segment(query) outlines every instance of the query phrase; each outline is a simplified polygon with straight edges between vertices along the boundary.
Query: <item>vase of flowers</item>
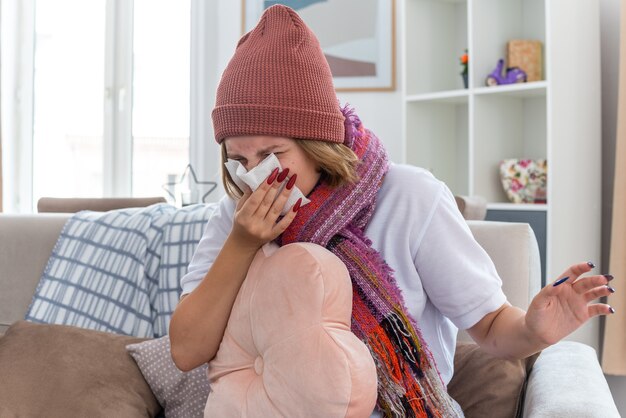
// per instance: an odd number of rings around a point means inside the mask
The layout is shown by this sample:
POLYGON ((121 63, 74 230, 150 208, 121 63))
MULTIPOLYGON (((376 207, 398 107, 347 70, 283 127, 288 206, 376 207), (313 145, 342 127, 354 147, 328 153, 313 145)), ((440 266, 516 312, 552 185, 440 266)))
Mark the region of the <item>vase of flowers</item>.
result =
POLYGON ((547 193, 547 163, 546 159, 527 159, 511 158, 500 161, 500 179, 504 190, 507 196, 512 203, 546 203, 547 193))
POLYGON ((468 64, 469 60, 468 53, 467 49, 466 49, 464 54, 460 57, 460 63, 462 67, 461 76, 462 76, 464 88, 468 89, 468 64))

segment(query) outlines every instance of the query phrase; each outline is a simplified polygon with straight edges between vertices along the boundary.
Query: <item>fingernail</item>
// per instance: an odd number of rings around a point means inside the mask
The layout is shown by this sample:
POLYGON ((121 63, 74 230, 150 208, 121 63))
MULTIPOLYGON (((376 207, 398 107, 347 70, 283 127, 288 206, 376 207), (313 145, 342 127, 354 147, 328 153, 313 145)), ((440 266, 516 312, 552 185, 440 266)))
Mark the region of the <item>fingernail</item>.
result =
POLYGON ((278 174, 277 180, 279 183, 283 181, 284 181, 287 176, 289 172, 289 168, 287 168, 281 172, 279 176, 278 174))
POLYGON ((608 282, 612 281, 614 278, 614 276, 610 274, 604 274, 603 276, 606 278, 608 282))
POLYGON ((610 293, 615 293, 615 289, 607 285, 606 286, 608 289, 610 293))
POLYGON ((270 175, 267 180, 268 185, 269 184, 272 184, 276 178, 278 174, 278 168, 275 168, 270 175))
POLYGON ((592 269, 596 267, 594 263, 590 261, 588 261, 587 264, 591 269, 592 267, 592 269))
POLYGON ((569 279, 569 276, 562 278, 556 281, 553 285, 553 286, 557 286, 563 283, 569 279))
POLYGON ((299 198, 295 205, 294 204, 293 211, 296 212, 299 210, 302 200, 302 198, 299 198))
POLYGON ((609 307, 609 310, 611 314, 614 314, 615 313, 615 309, 613 307, 609 307))
POLYGON ((294 185, 296 181, 297 175, 298 174, 294 174, 289 180, 286 186, 286 187, 289 191, 294 185))

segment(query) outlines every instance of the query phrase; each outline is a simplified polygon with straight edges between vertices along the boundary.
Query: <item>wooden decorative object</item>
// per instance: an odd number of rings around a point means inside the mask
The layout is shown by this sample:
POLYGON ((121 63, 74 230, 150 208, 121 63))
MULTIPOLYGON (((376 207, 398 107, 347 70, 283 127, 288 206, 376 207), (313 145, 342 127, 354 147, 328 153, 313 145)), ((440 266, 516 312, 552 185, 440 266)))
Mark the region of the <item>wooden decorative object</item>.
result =
POLYGON ((543 80, 543 74, 542 69, 543 65, 542 60, 542 42, 530 40, 512 40, 508 42, 508 67, 518 67, 526 72, 528 82, 543 80))

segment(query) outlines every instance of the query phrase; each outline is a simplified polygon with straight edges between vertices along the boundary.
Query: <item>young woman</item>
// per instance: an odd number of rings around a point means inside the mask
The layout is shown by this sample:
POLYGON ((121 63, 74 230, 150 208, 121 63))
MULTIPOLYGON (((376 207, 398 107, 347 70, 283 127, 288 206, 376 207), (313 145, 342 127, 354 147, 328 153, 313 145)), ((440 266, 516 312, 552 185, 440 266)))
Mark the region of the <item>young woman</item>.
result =
POLYGON ((432 401, 416 395, 422 387, 437 383, 424 381, 427 370, 438 370, 444 385, 451 379, 457 328, 465 329, 484 350, 501 357, 524 358, 562 339, 594 316, 612 313, 610 305, 589 302, 614 291, 607 285, 611 275, 583 275, 591 271, 594 264, 586 262, 573 265, 535 297, 527 312, 508 304, 492 261, 471 235, 448 188, 424 169, 389 163, 383 145, 348 108, 340 108, 333 87, 331 73, 316 37, 293 10, 283 6, 274 6, 265 11, 257 26, 242 38, 218 86, 216 106, 212 114, 216 140, 221 145, 223 158, 237 160, 249 171, 273 152, 283 168, 275 171, 255 191, 238 189, 227 171, 223 177, 228 196, 222 200, 209 222, 186 275, 182 280, 183 296, 169 326, 173 360, 181 370, 189 370, 211 360, 218 350, 235 298, 256 253, 265 243, 313 242, 327 248, 345 262, 350 272, 359 316, 353 315, 352 331, 371 349, 380 381, 377 413, 389 416, 420 416, 416 411, 446 406, 424 404, 432 401), (304 206, 298 201, 282 218, 280 213, 295 185, 312 201, 304 206), (377 342, 391 348, 384 357, 371 346, 377 342), (374 322, 375 327, 365 326, 363 316, 374 322))

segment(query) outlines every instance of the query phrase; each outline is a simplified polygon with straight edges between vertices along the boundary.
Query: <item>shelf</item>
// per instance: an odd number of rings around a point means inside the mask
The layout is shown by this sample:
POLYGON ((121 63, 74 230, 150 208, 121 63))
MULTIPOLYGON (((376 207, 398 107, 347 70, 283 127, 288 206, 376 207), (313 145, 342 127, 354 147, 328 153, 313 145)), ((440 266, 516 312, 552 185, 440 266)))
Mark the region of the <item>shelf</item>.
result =
POLYGON ((459 90, 455 90, 415 95, 407 96, 406 99, 407 102, 420 102, 433 101, 445 103, 455 103, 462 104, 467 102, 469 94, 467 89, 463 89, 459 90))
POLYGON ((522 211, 548 211, 548 204, 528 204, 506 203, 487 203, 487 210, 499 210, 522 211))
POLYGON ((517 84, 492 87, 481 87, 473 89, 462 89, 434 92, 407 96, 405 100, 408 102, 428 102, 428 101, 448 103, 466 103, 470 95, 481 96, 493 95, 510 97, 525 98, 545 97, 547 89, 547 81, 538 81, 540 82, 521 83, 517 84))
POLYGON ((501 95, 509 97, 518 97, 523 98, 538 97, 542 97, 546 95, 547 83, 546 81, 536 81, 538 82, 523 83, 492 87, 482 87, 474 89, 474 95, 501 95))
POLYGON ((475 95, 474 119, 473 158, 473 172, 474 178, 473 193, 482 196, 490 202, 509 202, 502 187, 499 175, 499 165, 502 160, 512 158, 545 159, 547 155, 547 102, 546 97, 523 97, 495 94, 475 95))
MULTIPOLYGON (((401 95, 404 162, 429 170, 439 179, 445 182, 455 195, 480 196, 487 202, 487 219, 510 222, 526 222, 531 225, 538 241, 543 277, 554 277, 574 259, 581 257, 599 257, 601 209, 598 205, 580 205, 578 190, 586 190, 586 199, 599 202, 601 175, 601 148, 600 115, 597 111, 601 89, 598 65, 600 53, 597 47, 600 18, 596 2, 573 2, 550 0, 405 0, 403 9, 401 95), (549 193, 548 204, 515 204, 510 202, 500 180, 500 162, 508 158, 548 159, 549 170, 548 181, 549 193), (508 67, 508 43, 513 40, 537 41, 541 42, 541 75, 530 82, 489 87, 484 82, 502 58, 508 67), (460 56, 468 50, 468 89, 464 89, 460 56), (576 57, 576 65, 572 67, 571 57, 576 57), (572 171, 571 167, 586 167, 572 171)), ((514 64, 524 68, 523 62, 514 64)))
MULTIPOLYGON (((483 0, 474 2, 471 17, 472 44, 470 54, 470 70, 471 86, 478 88, 483 88, 487 75, 493 71, 499 59, 507 60, 507 41, 516 39, 539 40, 545 47, 546 43, 546 0, 483 0)), ((543 70, 543 78, 546 78, 546 68, 544 59, 543 70)))
POLYGON ((469 107, 467 96, 462 97, 451 97, 428 101, 411 101, 406 103, 407 118, 406 123, 406 141, 407 163, 428 169, 438 178, 446 183, 456 194, 467 195, 469 191, 468 165, 469 141, 469 107), (457 98, 461 102, 454 102, 457 98))
POLYGON ((468 4, 467 0, 455 1, 431 0, 414 0, 406 2, 406 39, 417 40, 428 40, 424 42, 407 42, 406 47, 405 63, 406 73, 406 92, 411 96, 459 89, 463 89, 463 83, 460 73, 461 69, 459 58, 468 47, 468 4))

